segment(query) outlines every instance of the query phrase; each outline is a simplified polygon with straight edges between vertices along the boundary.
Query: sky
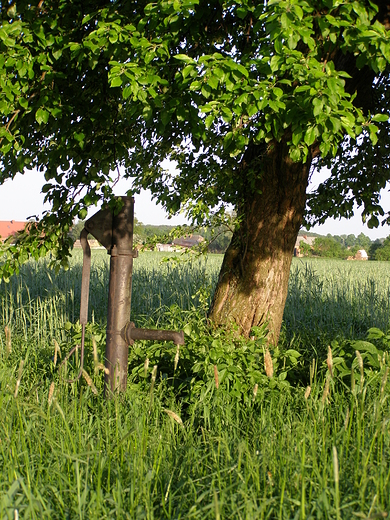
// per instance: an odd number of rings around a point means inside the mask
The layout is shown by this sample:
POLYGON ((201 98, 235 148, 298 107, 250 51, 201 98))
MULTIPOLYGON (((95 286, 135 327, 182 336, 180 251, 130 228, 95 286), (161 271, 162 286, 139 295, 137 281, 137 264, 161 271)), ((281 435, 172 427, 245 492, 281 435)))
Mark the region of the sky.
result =
MULTIPOLYGON (((43 204, 44 195, 40 191, 45 182, 43 174, 35 171, 31 171, 21 175, 17 175, 13 180, 9 180, 0 186, 0 220, 9 220, 24 221, 34 215, 41 215, 44 210, 50 208, 43 204)), ((352 234, 357 235, 364 232, 372 240, 390 235, 390 226, 384 226, 371 230, 361 222, 360 212, 356 210, 355 215, 351 220, 343 219, 338 220, 328 219, 324 225, 312 227, 310 231, 325 235, 329 233, 333 235, 352 234)), ((138 220, 144 224, 150 224, 157 225, 162 224, 177 225, 186 223, 185 215, 181 214, 170 219, 162 207, 151 200, 151 195, 149 191, 144 191, 139 195, 135 197, 135 214, 138 220)), ((130 187, 130 180, 121 179, 115 187, 115 195, 123 195, 130 187)), ((388 188, 382 192, 383 208, 390 211, 390 193, 388 188)), ((314 189, 317 184, 326 176, 326 172, 321 172, 314 176, 309 187, 309 191, 314 189)), ((88 216, 93 215, 99 208, 92 208, 88 216)))

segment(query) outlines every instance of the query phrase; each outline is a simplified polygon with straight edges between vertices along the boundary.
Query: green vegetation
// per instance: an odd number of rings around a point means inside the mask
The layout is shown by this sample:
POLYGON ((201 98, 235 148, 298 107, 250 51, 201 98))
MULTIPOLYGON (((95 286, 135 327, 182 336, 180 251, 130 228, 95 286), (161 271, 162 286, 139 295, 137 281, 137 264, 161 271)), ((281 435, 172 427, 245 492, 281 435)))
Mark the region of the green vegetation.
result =
MULTIPOLYGON (((196 227, 186 226, 156 225, 144 224, 134 217, 134 240, 135 244, 153 247, 157 243, 171 244, 179 236, 194 234, 198 234, 206 240, 208 247, 208 251, 214 253, 224 253, 230 243, 232 235, 232 230, 229 226, 233 227, 232 221, 233 217, 228 214, 225 217, 226 222, 223 224, 210 222, 209 227, 196 227)), ((69 235, 73 242, 78 239, 86 221, 79 221, 72 226, 69 235)))
POLYGON ((301 230, 300 236, 315 237, 312 245, 304 242, 300 242, 300 254, 306 257, 318 257, 338 259, 345 259, 349 257, 354 257, 359 250, 365 250, 368 255, 370 260, 374 260, 385 261, 390 260, 390 237, 379 239, 372 241, 369 237, 362 233, 357 236, 352 234, 348 235, 334 235, 328 234, 327 237, 301 230))
POLYGON ((384 518, 390 507, 389 353, 390 337, 385 334, 390 322, 390 275, 387 263, 353 263, 316 259, 294 260, 280 344, 267 354, 264 330, 255 326, 252 339, 246 340, 207 327, 206 312, 222 259, 218 254, 181 263, 172 255, 144 253, 134 262, 132 318, 141 326, 184 328, 187 343, 179 351, 171 344, 136 342, 129 355, 129 386, 126 394, 105 401, 100 363, 103 358, 108 274, 106 253, 93 251, 90 307, 92 316, 88 331, 85 376, 78 383, 68 384, 63 379, 75 375, 77 360, 72 357, 62 369, 58 366, 81 336, 77 323, 81 276, 80 254, 74 254, 69 271, 55 276, 45 261, 26 264, 8 285, 0 284, 0 429, 0 519, 28 518, 100 518, 277 519, 384 518))
POLYGON ((261 327, 266 319, 275 344, 279 338, 288 286, 289 268, 296 237, 306 215, 311 222, 321 223, 329 216, 352 216, 355 201, 370 228, 390 221, 390 215, 381 207, 380 192, 389 179, 389 83, 390 49, 387 5, 384 1, 294 0, 273 1, 187 0, 110 0, 71 2, 13 0, 1 6, 0 71, 0 139, 1 183, 28 169, 38 168, 46 177, 42 190, 51 209, 13 244, 4 244, 6 261, 0 264, 0 275, 7 279, 29 258, 43 258, 49 250, 58 264, 66 265, 72 243, 68 235, 75 218, 85 219, 89 207, 103 203, 118 211, 122 201, 113 199, 113 186, 120 177, 130 178, 129 197, 147 188, 171 215, 184 210, 194 225, 208 225, 212 218, 222 218, 227 207, 235 211, 233 234, 209 311, 209 320, 226 328, 232 325, 248 338, 253 325, 261 327), (311 169, 320 167, 326 161, 332 175, 306 196, 311 169))
POLYGON ((374 253, 375 255, 375 259, 381 261, 389 261, 390 259, 390 236, 385 239, 383 243, 380 247, 376 248, 374 253))

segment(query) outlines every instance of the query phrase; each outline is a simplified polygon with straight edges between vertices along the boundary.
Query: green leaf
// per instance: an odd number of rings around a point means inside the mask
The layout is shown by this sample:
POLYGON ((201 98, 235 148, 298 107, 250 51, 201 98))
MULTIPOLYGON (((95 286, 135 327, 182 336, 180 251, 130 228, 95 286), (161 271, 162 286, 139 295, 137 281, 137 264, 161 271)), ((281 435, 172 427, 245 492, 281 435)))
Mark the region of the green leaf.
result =
POLYGON ((227 107, 222 107, 222 112, 223 116, 222 116, 225 122, 229 122, 232 120, 233 116, 233 114, 231 110, 227 107))
POLYGON ((273 87, 272 92, 272 93, 277 99, 281 98, 284 94, 283 90, 281 88, 277 87, 273 87))
POLYGON ((153 115, 153 111, 151 106, 149 105, 145 105, 142 112, 143 118, 147 121, 151 119, 153 115))
POLYGON ((323 102, 321 99, 315 98, 313 100, 313 104, 314 108, 313 110, 313 114, 316 118, 318 116, 322 113, 323 109, 323 102))
POLYGON ((307 146, 311 146, 314 142, 316 138, 316 134, 315 127, 309 127, 306 132, 304 138, 304 140, 307 145, 307 146))
POLYGON ((335 93, 339 93, 343 91, 343 86, 341 82, 342 81, 337 78, 333 77, 331 77, 326 79, 328 87, 331 91, 335 93))
POLYGON ((43 123, 45 124, 48 122, 49 118, 49 112, 43 108, 39 108, 41 109, 38 109, 35 115, 35 118, 39 125, 43 123))
POLYGON ((188 64, 196 64, 195 60, 192 58, 191 58, 185 54, 178 54, 173 57, 178 60, 183 61, 188 64))
POLYGON ((291 159, 295 162, 299 162, 301 159, 301 152, 299 148, 294 148, 290 150, 289 154, 291 159))
POLYGON ((28 107, 28 103, 27 99, 26 99, 22 97, 23 98, 19 98, 19 103, 22 108, 27 109, 28 107))
POLYGON ((340 131, 341 127, 341 123, 339 118, 331 117, 330 116, 330 120, 332 124, 334 132, 336 133, 340 131))
POLYGON ((211 88, 215 90, 217 89, 219 84, 219 80, 217 76, 214 75, 208 78, 208 84, 211 88))
POLYGON ((78 214, 78 218, 81 220, 84 220, 87 216, 88 212, 86 208, 82 208, 79 212, 78 214))
POLYGON ((247 113, 249 117, 253 117, 254 115, 258 113, 258 108, 256 104, 254 103, 247 106, 247 113))
POLYGON ((368 228, 371 229, 377 228, 379 225, 379 221, 377 217, 373 215, 374 216, 371 216, 367 223, 368 228))
POLYGON ((302 135, 303 135, 301 128, 298 129, 293 131, 292 138, 292 143, 296 146, 298 146, 300 143, 302 139, 302 135))
POLYGON ((368 339, 380 339, 385 336, 384 332, 378 328, 374 327, 371 328, 367 330, 368 334, 368 336, 367 334, 368 339))
POLYGON ((207 116, 205 120, 205 125, 208 130, 211 126, 215 118, 216 117, 212 114, 211 114, 207 116))
POLYGON ((237 64, 236 69, 241 72, 241 74, 247 78, 249 77, 249 75, 248 71, 243 65, 239 64, 237 64))
POLYGON ((45 193, 49 192, 52 188, 53 186, 50 184, 46 184, 42 187, 41 192, 45 194, 45 193))
POLYGON ((377 144, 378 138, 378 137, 377 133, 379 129, 378 128, 376 125, 370 124, 368 127, 369 131, 370 139, 373 145, 377 144))
POLYGON ((389 120, 389 115, 387 114, 374 114, 376 115, 372 116, 371 121, 378 122, 388 122, 389 120))
POLYGON ((239 7, 236 9, 236 13, 237 15, 240 19, 244 19, 246 16, 248 12, 246 8, 244 7, 239 7))
POLYGON ((128 86, 124 88, 122 93, 123 99, 128 99, 128 98, 132 93, 132 87, 130 86, 128 86))
POLYGON ((189 74, 190 75, 195 69, 194 65, 190 64, 192 65, 186 65, 182 72, 182 75, 185 80, 189 74))
POLYGON ((122 84, 122 80, 121 76, 115 76, 111 81, 111 87, 115 88, 116 87, 120 87, 122 84))
POLYGON ((75 140, 79 142, 83 141, 85 137, 85 134, 81 132, 82 133, 79 133, 75 132, 74 135, 75 140))

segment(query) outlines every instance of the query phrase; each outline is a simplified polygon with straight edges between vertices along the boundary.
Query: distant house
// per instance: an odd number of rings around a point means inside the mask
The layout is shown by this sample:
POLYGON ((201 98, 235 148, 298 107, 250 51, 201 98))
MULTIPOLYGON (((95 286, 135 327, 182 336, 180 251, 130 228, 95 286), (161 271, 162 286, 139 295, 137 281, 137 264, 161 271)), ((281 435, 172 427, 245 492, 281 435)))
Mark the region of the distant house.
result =
POLYGON ((27 223, 28 222, 10 220, 12 221, 0 221, 0 241, 3 242, 8 238, 11 236, 17 235, 18 231, 23 231, 27 223))
POLYGON ((313 247, 314 243, 316 237, 309 237, 305 235, 299 235, 296 240, 295 246, 294 249, 294 256, 297 257, 302 257, 303 255, 301 251, 301 243, 306 244, 310 246, 311 247, 313 247))
POLYGON ((173 242, 174 245, 180 247, 186 248, 190 248, 195 246, 199 244, 205 240, 202 236, 194 234, 192 234, 187 236, 176 239, 173 242))
POLYGON ((353 257, 351 256, 346 259, 348 260, 353 260, 366 261, 368 260, 368 256, 367 252, 363 249, 360 250, 359 249, 353 257))
POLYGON ((157 243, 156 246, 157 251, 168 252, 176 252, 183 248, 189 249, 199 244, 205 240, 202 236, 193 234, 194 235, 189 235, 176 239, 171 243, 167 244, 157 243))
POLYGON ((355 255, 355 259, 358 260, 368 260, 368 256, 367 252, 363 249, 360 250, 359 249, 355 255))
POLYGON ((175 251, 175 249, 172 244, 167 244, 157 243, 156 246, 157 251, 164 252, 171 252, 175 251))

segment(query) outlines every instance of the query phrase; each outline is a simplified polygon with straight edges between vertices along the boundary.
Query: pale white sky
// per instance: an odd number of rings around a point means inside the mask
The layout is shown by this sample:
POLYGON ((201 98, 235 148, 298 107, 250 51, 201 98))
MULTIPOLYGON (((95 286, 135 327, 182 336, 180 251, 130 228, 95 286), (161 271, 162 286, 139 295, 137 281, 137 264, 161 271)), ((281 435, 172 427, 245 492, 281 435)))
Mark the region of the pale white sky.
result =
MULTIPOLYGON (((0 188, 0 220, 12 220, 23 221, 33 215, 41 215, 43 210, 48 208, 43 205, 44 196, 40 191, 45 182, 43 174, 35 171, 16 176, 13 181, 6 181, 0 188)), ((310 230, 325 235, 329 233, 333 235, 352 234, 358 235, 362 232, 372 239, 387 237, 390 233, 390 227, 386 226, 371 230, 362 223, 358 210, 351 220, 344 219, 338 220, 329 219, 323 226, 316 226, 310 230)), ((165 224, 176 225, 186 223, 184 215, 178 215, 169 220, 163 208, 151 200, 150 192, 146 191, 135 197, 135 214, 138 220, 145 224, 165 224)), ((130 180, 120 180, 114 189, 117 195, 125 194, 130 187, 130 180)), ((390 194, 387 189, 382 196, 385 211, 390 209, 390 194)), ((325 172, 314 177, 310 189, 316 185, 326 173, 325 172)), ((99 208, 92 208, 89 215, 94 214, 99 208)))

